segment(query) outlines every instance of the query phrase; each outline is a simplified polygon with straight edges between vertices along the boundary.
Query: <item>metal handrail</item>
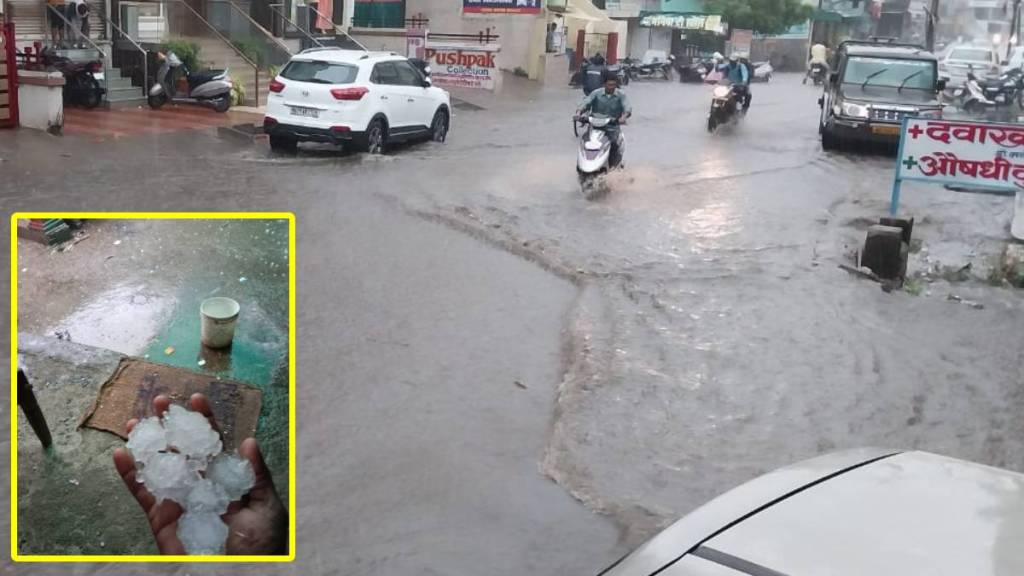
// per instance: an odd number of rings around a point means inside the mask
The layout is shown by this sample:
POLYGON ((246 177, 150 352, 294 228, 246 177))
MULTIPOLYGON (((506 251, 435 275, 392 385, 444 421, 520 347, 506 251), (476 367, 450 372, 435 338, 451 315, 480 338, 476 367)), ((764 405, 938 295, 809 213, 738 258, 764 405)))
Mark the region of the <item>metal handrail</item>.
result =
POLYGON ((264 35, 275 43, 290 56, 294 54, 283 41, 272 34, 264 28, 239 7, 233 0, 207 0, 211 2, 223 2, 229 5, 239 14, 264 35))
POLYGON ((303 34, 310 40, 320 47, 324 47, 324 45, 295 22, 290 19, 277 9, 277 7, 284 7, 285 3, 277 3, 275 4, 268 4, 268 7, 289 24, 290 24, 297 30, 303 34))
POLYGON ((142 53, 143 73, 143 77, 142 88, 144 96, 148 95, 148 51, 133 39, 120 27, 106 16, 101 14, 100 17, 115 29, 119 34, 130 42, 136 49, 142 53))
POLYGON ((355 39, 347 32, 342 29, 335 23, 329 19, 312 6, 306 3, 305 7, 316 14, 319 17, 331 22, 336 34, 340 34, 347 37, 351 41, 358 46, 364 51, 369 51, 366 47, 355 39))
POLYGON ((164 0, 177 2, 186 8, 210 29, 214 34, 231 48, 242 60, 253 68, 254 72, 254 85, 255 93, 254 97, 257 106, 259 106, 259 67, 251 60, 234 44, 222 34, 209 22, 204 18, 184 0, 164 0))

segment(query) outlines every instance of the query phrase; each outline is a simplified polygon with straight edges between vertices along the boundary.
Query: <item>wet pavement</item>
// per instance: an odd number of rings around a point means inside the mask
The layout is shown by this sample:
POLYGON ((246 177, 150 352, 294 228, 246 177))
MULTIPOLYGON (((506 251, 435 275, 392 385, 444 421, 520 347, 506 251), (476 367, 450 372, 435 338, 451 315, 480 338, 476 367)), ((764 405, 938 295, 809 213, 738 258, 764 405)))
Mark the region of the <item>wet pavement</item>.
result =
POLYGON ((180 131, 214 128, 221 126, 230 126, 243 123, 261 123, 262 117, 257 114, 232 110, 226 113, 218 113, 209 108, 185 105, 168 105, 158 110, 153 110, 144 105, 128 107, 105 109, 86 109, 75 107, 65 108, 63 134, 93 138, 94 142, 109 139, 145 135, 157 135, 180 131))
MULTIPOLYGON (((886 155, 821 152, 816 134, 818 91, 788 74, 756 87, 750 116, 711 136, 704 131, 708 88, 674 83, 633 83, 628 88, 636 112, 627 130, 626 170, 613 178, 609 195, 591 203, 581 197, 574 173, 575 147, 570 118, 577 91, 516 89, 485 111, 458 110, 449 143, 405 146, 384 157, 347 156, 319 146, 289 158, 219 140, 210 133, 120 139, 88 151, 75 140, 21 132, 15 141, 0 139, 0 170, 18 175, 0 188, 5 209, 200 209, 293 210, 298 218, 299 549, 297 562, 283 572, 338 574, 594 573, 660 527, 735 484, 792 461, 847 447, 871 445, 924 449, 1024 472, 1024 394, 1024 312, 1021 292, 994 284, 991 272, 1010 235, 1011 200, 907 183, 903 189, 903 210, 917 218, 909 267, 913 290, 888 293, 839 269, 862 244, 866 227, 887 211, 894 160, 886 155), (54 151, 84 160, 51 162, 54 151), (73 187, 63 185, 71 165, 77 165, 73 187)), ((190 574, 219 573, 222 568, 189 566, 190 574)), ((253 573, 282 573, 263 566, 253 573)))

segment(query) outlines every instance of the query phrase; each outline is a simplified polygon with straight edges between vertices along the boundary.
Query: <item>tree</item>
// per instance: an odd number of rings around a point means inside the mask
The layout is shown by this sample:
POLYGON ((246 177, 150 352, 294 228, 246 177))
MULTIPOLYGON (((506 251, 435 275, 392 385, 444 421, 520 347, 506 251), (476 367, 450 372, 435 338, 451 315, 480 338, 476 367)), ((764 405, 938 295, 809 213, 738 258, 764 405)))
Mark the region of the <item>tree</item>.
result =
POLYGON ((705 13, 720 14, 732 29, 749 29, 762 34, 781 34, 794 25, 802 23, 809 19, 813 11, 812 7, 804 4, 799 0, 704 0, 705 13))

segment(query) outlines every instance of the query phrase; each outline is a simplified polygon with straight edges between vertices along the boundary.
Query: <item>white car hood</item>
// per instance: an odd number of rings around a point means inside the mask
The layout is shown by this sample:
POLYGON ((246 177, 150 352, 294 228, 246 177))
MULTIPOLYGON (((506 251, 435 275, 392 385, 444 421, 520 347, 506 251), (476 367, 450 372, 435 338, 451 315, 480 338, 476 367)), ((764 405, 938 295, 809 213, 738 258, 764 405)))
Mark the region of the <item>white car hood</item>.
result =
POLYGON ((751 517, 705 542, 704 546, 788 575, 847 576, 859 575, 1003 576, 1024 574, 1024 475, 928 453, 909 451, 852 470, 811 487, 751 517))

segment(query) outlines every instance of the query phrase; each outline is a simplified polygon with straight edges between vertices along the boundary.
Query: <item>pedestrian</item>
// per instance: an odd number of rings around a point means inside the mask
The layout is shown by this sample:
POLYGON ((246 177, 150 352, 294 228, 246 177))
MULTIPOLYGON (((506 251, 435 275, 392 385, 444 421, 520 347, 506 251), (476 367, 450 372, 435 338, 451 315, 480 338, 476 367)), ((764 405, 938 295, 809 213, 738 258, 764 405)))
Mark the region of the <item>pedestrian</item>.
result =
POLYGON ((71 43, 81 48, 85 48, 88 41, 90 30, 89 16, 90 14, 90 7, 87 0, 68 0, 67 9, 67 18, 70 23, 71 33, 71 43))
POLYGON ((52 45, 55 49, 63 48, 64 39, 65 17, 66 9, 65 0, 47 0, 47 16, 51 33, 52 45))

